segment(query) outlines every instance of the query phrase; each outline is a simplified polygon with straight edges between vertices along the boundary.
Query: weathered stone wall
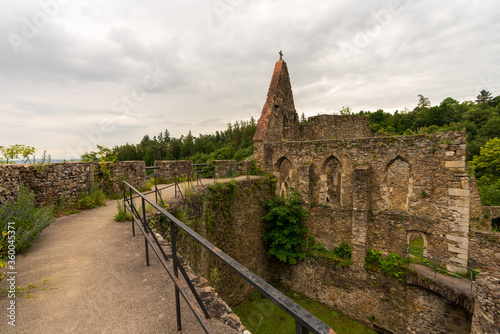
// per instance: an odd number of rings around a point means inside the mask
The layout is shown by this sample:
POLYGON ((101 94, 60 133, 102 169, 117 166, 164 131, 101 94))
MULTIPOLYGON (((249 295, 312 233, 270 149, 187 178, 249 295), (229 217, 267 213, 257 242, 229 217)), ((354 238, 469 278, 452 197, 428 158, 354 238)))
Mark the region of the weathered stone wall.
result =
POLYGON ((250 172, 250 168, 252 161, 248 160, 244 160, 237 163, 237 172, 241 174, 249 174, 250 172))
POLYGON ((476 282, 475 295, 475 304, 474 315, 472 321, 472 327, 471 334, 483 334, 500 333, 500 270, 492 273, 482 274, 476 282))
POLYGON ((20 183, 24 184, 34 192, 37 204, 42 206, 56 203, 60 200, 66 201, 76 200, 81 193, 89 188, 93 182, 99 182, 110 186, 108 190, 119 191, 120 180, 129 179, 136 186, 140 187, 144 185, 144 179, 138 178, 145 176, 144 162, 140 161, 132 161, 128 162, 118 162, 105 164, 107 169, 112 178, 106 177, 102 178, 102 174, 93 175, 102 168, 99 163, 83 162, 65 162, 48 164, 38 171, 31 165, 26 164, 6 165, 0 165, 0 204, 16 197, 18 192, 20 183))
POLYGON ((222 178, 226 176, 229 173, 236 174, 238 169, 236 160, 217 160, 213 162, 214 166, 215 176, 217 178, 222 178))
POLYGON ((122 185, 123 181, 126 181, 133 186, 139 189, 145 186, 145 175, 146 177, 145 168, 145 161, 124 161, 122 162, 116 162, 112 164, 111 170, 113 182, 113 192, 118 192, 122 190, 122 185))
POLYGON ((370 137, 371 132, 367 116, 361 115, 319 115, 317 116, 309 117, 307 123, 300 126, 300 140, 320 140, 343 139, 361 138, 370 137))
POLYGON ((86 162, 64 162, 60 163, 52 163, 46 166, 43 171, 37 172, 33 166, 27 164, 9 165, 0 165, 0 175, 8 174, 12 174, 12 169, 16 169, 17 178, 9 180, 7 188, 16 189, 15 192, 11 192, 10 197, 5 200, 9 200, 15 197, 20 183, 22 183, 33 191, 35 195, 35 199, 38 205, 47 205, 55 203, 60 199, 67 200, 76 200, 81 192, 85 190, 93 180, 93 164, 86 162))
POLYGON ((19 180, 20 168, 15 165, 0 165, 0 205, 15 198, 19 190, 19 180))
MULTIPOLYGON (((274 191, 274 184, 271 179, 264 178, 256 180, 246 180, 233 183, 217 183, 209 187, 196 187, 195 195, 183 200, 169 203, 173 213, 182 216, 181 220, 198 233, 264 280, 270 279, 269 262, 262 240, 264 229, 262 200, 272 195, 274 191)), ((183 258, 196 273, 210 280, 212 285, 225 301, 232 305, 239 303, 252 292, 253 288, 231 270, 188 237, 183 237, 178 243, 179 251, 183 258)), ((167 227, 159 228, 165 232, 167 227)))
MULTIPOLYGON (((423 232, 427 237, 429 254, 463 265, 467 264, 469 220, 469 178, 465 171, 465 135, 462 131, 431 135, 352 139, 341 140, 264 143, 264 166, 267 171, 273 171, 281 184, 277 185, 278 190, 291 186, 302 189, 304 202, 329 207, 331 216, 344 215, 345 210, 354 210, 354 197, 359 195, 355 186, 355 171, 358 166, 370 166, 372 176, 366 181, 369 206, 367 213, 368 225, 366 236, 366 246, 386 252, 396 252, 402 255, 406 254, 408 232, 423 232), (302 177, 304 166, 309 166, 309 178, 302 177), (290 165, 283 174, 282 164, 290 165)), ((338 237, 331 235, 326 236, 314 235, 318 238, 333 239, 338 237)), ((354 219, 351 225, 352 230, 358 228, 354 219)), ((341 239, 350 240, 346 233, 341 239)), ((449 266, 452 271, 460 269, 449 266)))
POLYGON ((185 177, 193 175, 193 162, 189 160, 182 160, 166 161, 163 160, 159 161, 155 161, 154 164, 155 167, 161 167, 158 171, 160 177, 166 181, 170 181, 176 177, 185 177))
POLYGON ((425 334, 432 333, 469 333, 471 324, 471 315, 463 308, 440 297, 434 293, 419 287, 408 285, 379 273, 353 270, 352 267, 340 267, 329 264, 326 260, 319 259, 314 261, 304 261, 282 272, 282 282, 294 291, 320 302, 334 309, 339 310, 348 316, 367 323, 371 323, 374 329, 382 333, 392 333, 396 334, 419 333, 425 334))
MULTIPOLYGON (((489 267, 497 267, 497 270, 500 270, 500 234, 491 232, 469 231, 469 257, 477 260, 474 267, 481 269, 485 269, 489 267)), ((470 263, 468 264, 471 266, 474 264, 470 263)))

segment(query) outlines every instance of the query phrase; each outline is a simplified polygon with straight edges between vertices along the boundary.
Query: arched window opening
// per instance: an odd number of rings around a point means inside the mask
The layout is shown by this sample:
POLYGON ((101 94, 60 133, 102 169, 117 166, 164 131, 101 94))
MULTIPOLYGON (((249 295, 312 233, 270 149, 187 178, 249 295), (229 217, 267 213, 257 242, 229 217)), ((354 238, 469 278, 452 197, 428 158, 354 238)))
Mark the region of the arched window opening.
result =
POLYGON ((408 193, 410 182, 410 165, 406 160, 399 156, 388 163, 386 177, 387 195, 386 200, 388 209, 393 210, 397 210, 408 211, 408 193))
POLYGON ((331 155, 325 162, 323 166, 323 173, 321 177, 322 184, 321 195, 320 197, 323 203, 340 204, 342 203, 342 168, 341 164, 337 158, 331 155))
POLYGON ((287 193, 290 187, 291 175, 292 166, 289 160, 285 158, 282 158, 278 169, 279 173, 278 184, 279 189, 278 194, 282 197, 287 193))
POLYGON ((407 237, 407 242, 408 250, 410 258, 415 258, 421 261, 424 259, 427 254, 427 238, 425 233, 416 231, 409 231, 407 237))

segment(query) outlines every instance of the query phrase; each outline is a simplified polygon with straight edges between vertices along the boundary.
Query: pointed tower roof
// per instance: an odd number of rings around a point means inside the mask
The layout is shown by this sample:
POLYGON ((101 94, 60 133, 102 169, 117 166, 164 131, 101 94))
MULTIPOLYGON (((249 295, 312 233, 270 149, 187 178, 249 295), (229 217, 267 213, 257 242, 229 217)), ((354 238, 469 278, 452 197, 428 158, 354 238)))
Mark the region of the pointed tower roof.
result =
POLYGON ((267 131, 271 115, 276 103, 280 104, 284 103, 294 110, 293 96, 288 72, 286 63, 282 59, 282 55, 280 51, 280 60, 276 62, 273 74, 269 88, 266 101, 264 104, 255 135, 253 139, 255 141, 263 141, 267 131))

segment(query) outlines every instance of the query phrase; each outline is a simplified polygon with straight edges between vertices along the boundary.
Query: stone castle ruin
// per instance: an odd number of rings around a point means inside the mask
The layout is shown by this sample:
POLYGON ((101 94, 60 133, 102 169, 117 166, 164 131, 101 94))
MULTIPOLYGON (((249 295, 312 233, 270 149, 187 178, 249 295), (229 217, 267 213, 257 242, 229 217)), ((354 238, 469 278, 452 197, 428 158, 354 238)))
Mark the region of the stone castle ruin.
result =
POLYGON ((277 181, 277 192, 282 194, 292 187, 301 192, 303 201, 311 206, 311 216, 307 223, 317 240, 332 248, 343 242, 350 243, 353 251, 352 258, 354 266, 363 266, 367 248, 406 255, 409 240, 421 236, 428 254, 449 261, 448 269, 459 271, 454 265, 467 266, 469 255, 470 178, 466 171, 465 151, 466 141, 465 132, 452 132, 430 135, 387 137, 372 137, 367 117, 360 115, 321 115, 310 117, 304 125, 300 123, 294 103, 291 85, 286 63, 280 59, 275 66, 268 93, 254 138, 254 157, 263 169, 275 174, 277 181))

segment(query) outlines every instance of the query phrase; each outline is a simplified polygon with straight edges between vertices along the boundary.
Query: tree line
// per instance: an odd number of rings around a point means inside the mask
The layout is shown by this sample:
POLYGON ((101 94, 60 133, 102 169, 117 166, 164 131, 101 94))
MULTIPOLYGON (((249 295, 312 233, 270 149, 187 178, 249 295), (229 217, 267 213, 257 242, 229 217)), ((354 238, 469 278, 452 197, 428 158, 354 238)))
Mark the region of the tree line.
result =
POLYGON ((152 166, 155 160, 191 160, 195 163, 203 163, 215 160, 224 160, 233 159, 239 161, 243 160, 253 154, 253 137, 257 128, 257 123, 253 117, 248 121, 237 121, 233 123, 228 123, 227 127, 225 131, 216 131, 215 134, 200 135, 196 137, 189 131, 187 135, 183 135, 179 138, 171 137, 168 129, 152 137, 146 134, 138 144, 127 144, 119 146, 115 146, 112 151, 119 161, 136 160, 144 160, 147 166, 152 166))

